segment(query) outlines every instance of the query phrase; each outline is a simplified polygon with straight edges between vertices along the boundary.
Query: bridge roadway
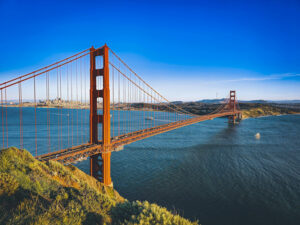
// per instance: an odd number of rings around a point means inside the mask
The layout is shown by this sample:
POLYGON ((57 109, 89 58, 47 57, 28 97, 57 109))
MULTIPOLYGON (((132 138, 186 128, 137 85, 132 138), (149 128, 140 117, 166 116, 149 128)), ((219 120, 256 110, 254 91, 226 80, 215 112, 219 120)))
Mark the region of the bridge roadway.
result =
POLYGON ((111 147, 109 151, 104 151, 101 140, 98 144, 92 144, 88 143, 73 147, 41 155, 35 157, 39 160, 43 161, 52 160, 59 161, 65 163, 73 163, 77 161, 81 161, 87 159, 87 157, 97 154, 105 152, 120 151, 123 147, 123 146, 152 136, 172 130, 189 125, 200 122, 213 119, 215 118, 236 115, 240 114, 242 112, 238 111, 233 112, 231 111, 199 116, 188 119, 161 125, 154 127, 141 130, 129 133, 119 136, 113 137, 111 141, 111 147))

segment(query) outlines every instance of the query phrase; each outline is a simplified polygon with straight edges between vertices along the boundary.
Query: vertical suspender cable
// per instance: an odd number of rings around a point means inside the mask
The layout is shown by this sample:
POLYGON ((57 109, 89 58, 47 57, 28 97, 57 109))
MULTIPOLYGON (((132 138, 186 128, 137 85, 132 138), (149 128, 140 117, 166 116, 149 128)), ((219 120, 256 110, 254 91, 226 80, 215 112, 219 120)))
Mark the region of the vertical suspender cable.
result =
POLYGON ((82 83, 83 85, 82 78, 82 58, 79 60, 80 64, 80 114, 81 126, 80 130, 81 128, 81 144, 83 144, 83 117, 82 119, 83 114, 82 103, 83 103, 82 92, 82 83))
MULTIPOLYGON (((85 108, 84 112, 85 110, 84 121, 85 126, 86 125, 87 113, 87 109, 88 111, 87 106, 86 90, 86 75, 87 77, 86 72, 87 68, 86 67, 86 58, 84 58, 84 85, 85 101, 85 108)), ((87 138, 88 140, 87 132, 83 132, 85 133, 85 141, 88 142, 88 141, 87 138)))
POLYGON ((21 80, 20 78, 19 89, 19 112, 20 128, 20 149, 23 149, 23 140, 22 125, 22 91, 21 80))
MULTIPOLYGON (((57 149, 58 151, 60 148, 59 146, 60 142, 59 127, 60 124, 59 123, 60 116, 59 113, 60 115, 59 111, 60 113, 59 107, 57 107, 57 149)), ((57 93, 56 102, 57 106, 59 105, 59 79, 58 68, 56 69, 57 83, 57 93)))
POLYGON ((4 126, 4 120, 3 105, 3 92, 1 88, 1 106, 2 120, 2 129, 3 143, 3 150, 5 146, 5 141, 4 126))
POLYGON ((126 113, 126 107, 125 109, 126 105, 126 99, 125 101, 126 92, 126 85, 125 80, 122 76, 123 80, 123 99, 122 97, 123 101, 123 109, 124 107, 123 111, 123 114, 122 118, 123 118, 122 133, 123 134, 125 133, 124 130, 126 127, 126 122, 124 118, 126 118, 125 115, 126 117, 125 111, 126 113))
POLYGON ((71 145, 73 148, 73 87, 72 72, 72 68, 73 64, 72 66, 73 63, 71 63, 70 73, 72 74, 70 74, 71 78, 70 76, 71 88, 71 145))
POLYGON ((130 115, 129 119, 130 123, 130 128, 129 132, 132 132, 132 125, 133 127, 132 122, 133 124, 132 117, 132 106, 133 102, 132 95, 132 85, 130 81, 129 82, 130 92, 129 99, 130 103, 129 107, 130 111, 129 117, 130 115))
POLYGON ((70 145, 70 130, 69 132, 70 128, 70 105, 69 90, 69 68, 68 70, 69 64, 66 65, 67 81, 67 94, 68 110, 68 116, 67 114, 68 120, 68 148, 70 145))
POLYGON ((120 104, 121 106, 120 97, 120 74, 118 70, 118 107, 119 105, 118 114, 118 136, 120 136, 120 104))
MULTIPOLYGON (((138 109, 138 115, 137 113, 138 117, 138 128, 140 131, 141 127, 141 123, 140 118, 141 120, 140 115, 140 109, 138 109)), ((137 88, 136 91, 138 95, 138 106, 140 103, 140 97, 141 93, 137 88)), ((139 81, 139 87, 140 85, 140 79, 139 81)))
POLYGON ((34 77, 34 103, 35 117, 34 115, 35 121, 35 153, 37 157, 37 111, 36 96, 36 77, 34 77))
POLYGON ((62 116, 63 112, 62 108, 63 108, 62 91, 61 78, 62 69, 60 66, 60 74, 59 72, 60 80, 60 112, 61 118, 60 122, 61 120, 60 128, 60 132, 61 130, 60 135, 60 149, 62 149, 63 148, 62 143, 62 122, 63 124, 62 116))
MULTIPOLYGON (((144 129, 146 129, 146 123, 145 125, 146 120, 145 122, 146 115, 146 111, 145 104, 146 106, 145 102, 146 100, 145 96, 145 92, 143 92, 143 98, 144 96, 143 100, 143 104, 144 118, 143 116, 144 129)), ((143 85, 144 87, 145 89, 145 85, 143 85)))
POLYGON ((47 104, 47 119, 48 135, 48 152, 51 152, 51 147, 50 132, 50 111, 49 106, 50 102, 49 89, 49 72, 47 72, 46 75, 46 88, 47 104))
MULTIPOLYGON (((115 132, 116 128, 115 121, 115 71, 113 67, 111 65, 109 71, 111 72, 112 76, 112 118, 111 122, 112 130, 112 135, 110 135, 114 138, 116 136, 115 132)), ((109 58, 112 62, 114 59, 109 56, 109 58)))
POLYGON ((75 63, 76 69, 76 107, 77 111, 76 109, 77 113, 77 136, 76 138, 77 142, 76 142, 78 146, 79 136, 79 114, 78 116, 79 111, 77 110, 79 110, 79 106, 78 101, 79 103, 78 94, 78 63, 76 59, 75 63))
POLYGON ((7 90, 5 87, 5 95, 6 109, 6 137, 7 149, 8 147, 8 128, 7 113, 8 104, 7 101, 7 90))

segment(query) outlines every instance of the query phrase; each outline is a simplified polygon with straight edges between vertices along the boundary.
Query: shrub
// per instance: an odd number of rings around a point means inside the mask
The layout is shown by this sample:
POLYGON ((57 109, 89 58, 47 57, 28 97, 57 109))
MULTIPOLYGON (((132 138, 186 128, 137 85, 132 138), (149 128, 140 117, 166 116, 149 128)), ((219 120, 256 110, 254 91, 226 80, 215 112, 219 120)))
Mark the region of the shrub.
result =
POLYGON ((167 225, 176 224, 180 225, 197 224, 197 222, 191 222, 183 218, 178 215, 174 215, 165 208, 160 207, 155 204, 151 204, 147 201, 143 202, 138 201, 132 202, 127 201, 123 203, 112 209, 112 216, 114 224, 126 224, 130 225, 145 224, 160 224, 167 225))
POLYGON ((19 187, 19 183, 17 182, 15 178, 10 175, 6 173, 1 173, 0 176, 0 195, 1 195, 5 194, 9 196, 13 195, 18 188, 19 187))

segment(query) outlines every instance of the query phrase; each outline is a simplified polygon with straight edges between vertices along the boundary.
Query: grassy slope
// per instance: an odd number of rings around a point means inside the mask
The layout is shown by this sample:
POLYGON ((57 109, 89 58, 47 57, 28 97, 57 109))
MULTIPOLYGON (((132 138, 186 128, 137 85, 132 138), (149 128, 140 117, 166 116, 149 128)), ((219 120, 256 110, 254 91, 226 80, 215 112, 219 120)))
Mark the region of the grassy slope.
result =
POLYGON ((65 166, 57 162, 50 161, 45 164, 34 159, 29 152, 15 148, 10 148, 0 151, 0 224, 73 224, 71 225, 80 224, 192 224, 191 222, 171 213, 164 208, 158 206, 147 202, 130 202, 121 197, 114 189, 102 186, 98 181, 71 165, 65 166))

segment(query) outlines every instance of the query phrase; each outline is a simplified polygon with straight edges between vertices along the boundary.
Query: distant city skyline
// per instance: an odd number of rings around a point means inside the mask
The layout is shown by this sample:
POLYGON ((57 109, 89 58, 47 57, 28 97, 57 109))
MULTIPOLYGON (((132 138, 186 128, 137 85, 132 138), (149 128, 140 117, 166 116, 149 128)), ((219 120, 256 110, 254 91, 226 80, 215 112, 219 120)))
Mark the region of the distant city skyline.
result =
POLYGON ((0 16, 3 35, 0 36, 1 55, 0 74, 0 82, 21 75, 92 46, 98 47, 106 43, 136 72, 155 89, 171 101, 194 101, 204 99, 222 98, 227 96, 230 90, 236 90, 238 99, 245 100, 291 100, 300 99, 300 45, 299 41, 300 31, 300 1, 275 1, 270 2, 252 1, 248 3, 243 3, 239 1, 229 1, 225 3, 221 1, 130 1, 84 1, 23 1, 13 0, 0 2, 0 16))

